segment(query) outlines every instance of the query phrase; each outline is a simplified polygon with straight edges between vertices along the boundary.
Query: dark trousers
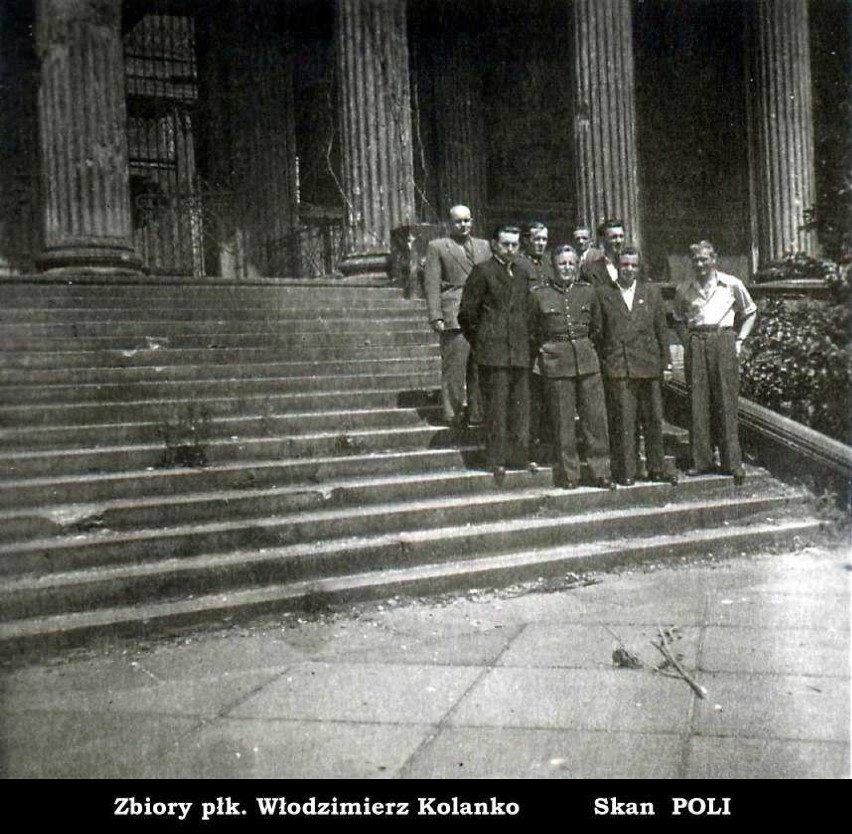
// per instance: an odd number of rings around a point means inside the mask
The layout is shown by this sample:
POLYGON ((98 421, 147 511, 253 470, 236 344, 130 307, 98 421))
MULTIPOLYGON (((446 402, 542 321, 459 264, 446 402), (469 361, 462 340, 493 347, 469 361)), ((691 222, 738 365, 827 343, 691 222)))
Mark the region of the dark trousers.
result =
POLYGON ((640 425, 645 441, 646 467, 649 473, 662 473, 664 468, 663 425, 663 406, 660 380, 656 378, 606 379, 607 406, 609 421, 610 444, 613 474, 617 480, 635 479, 638 453, 637 444, 640 425))
POLYGON ((498 367, 479 365, 479 384, 481 401, 484 414, 486 442, 485 462, 488 467, 498 466, 525 467, 528 461, 529 425, 529 369, 524 367, 498 367))
POLYGON ((481 418, 481 409, 479 399, 477 366, 473 359, 469 344, 459 329, 444 330, 440 335, 442 381, 441 392, 443 418, 449 422, 459 419, 467 405, 469 419, 478 422, 481 418))
POLYGON ((603 382, 600 373, 571 378, 545 378, 554 439, 554 479, 557 485, 566 481, 578 481, 580 476, 580 464, 577 445, 575 418, 579 414, 580 427, 590 476, 593 480, 610 477, 609 443, 603 382))
POLYGON ((541 444, 549 444, 553 443, 552 430, 552 420, 549 413, 549 406, 543 377, 539 374, 531 372, 529 381, 530 389, 530 439, 533 449, 541 444))
POLYGON ((722 470, 733 473, 742 467, 742 457, 738 434, 739 364, 735 346, 735 336, 732 330, 689 332, 685 354, 685 373, 689 390, 691 414, 690 441, 693 466, 701 471, 713 468, 713 446, 718 445, 722 470))

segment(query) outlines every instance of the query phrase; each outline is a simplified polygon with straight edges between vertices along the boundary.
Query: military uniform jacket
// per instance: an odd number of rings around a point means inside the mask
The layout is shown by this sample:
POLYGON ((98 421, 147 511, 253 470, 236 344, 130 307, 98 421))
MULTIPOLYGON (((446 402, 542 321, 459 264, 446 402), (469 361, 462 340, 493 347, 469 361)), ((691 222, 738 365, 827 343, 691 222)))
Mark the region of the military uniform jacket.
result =
POLYGON ((480 263, 490 259, 492 254, 489 242, 479 238, 471 238, 473 261, 472 263, 461 244, 451 237, 435 239, 428 244, 424 268, 424 288, 430 322, 442 318, 447 329, 457 329, 459 325, 457 317, 462 290, 475 263, 480 263))
POLYGON ((489 261, 474 266, 464 287, 458 317, 463 334, 470 343, 477 364, 495 367, 530 367, 531 361, 527 314, 528 282, 522 270, 512 275, 502 262, 493 256, 489 261))
POLYGON ((543 376, 550 378, 569 378, 600 373, 600 364, 594 343, 599 337, 601 322, 600 301, 593 287, 583 283, 576 282, 565 288, 554 282, 549 282, 532 288, 528 303, 531 340, 539 358, 539 367, 543 376))
POLYGON ((596 288, 601 302, 602 326, 598 347, 605 377, 614 379, 633 378, 654 378, 660 376, 664 368, 670 364, 669 335, 663 301, 658 289, 637 279, 632 311, 627 306, 617 285, 596 288))
POLYGON ((555 278, 555 273, 549 254, 545 253, 540 260, 536 260, 524 253, 517 256, 514 265, 516 269, 520 268, 525 272, 530 287, 547 282, 555 278))

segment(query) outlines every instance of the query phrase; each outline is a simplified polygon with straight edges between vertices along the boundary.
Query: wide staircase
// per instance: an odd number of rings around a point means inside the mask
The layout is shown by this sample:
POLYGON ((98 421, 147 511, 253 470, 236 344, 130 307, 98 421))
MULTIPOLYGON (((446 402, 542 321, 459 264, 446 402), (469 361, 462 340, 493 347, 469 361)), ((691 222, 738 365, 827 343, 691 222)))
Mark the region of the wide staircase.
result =
MULTIPOLYGON (((297 282, 238 285, 169 282, 160 284, 67 282, 0 283, 0 652, 7 655, 121 635, 155 634, 196 624, 219 624, 284 610, 308 610, 369 598, 502 585, 623 564, 735 553, 807 539, 820 527, 803 494, 752 466, 745 487, 735 488, 729 478, 709 475, 672 485, 643 483, 611 493, 587 487, 568 492, 552 488, 551 471, 511 472, 500 483, 481 469, 478 432, 456 433, 439 424, 439 353, 421 301, 406 299, 398 289, 297 282)), ((668 450, 684 464, 684 432, 669 426, 668 450)))

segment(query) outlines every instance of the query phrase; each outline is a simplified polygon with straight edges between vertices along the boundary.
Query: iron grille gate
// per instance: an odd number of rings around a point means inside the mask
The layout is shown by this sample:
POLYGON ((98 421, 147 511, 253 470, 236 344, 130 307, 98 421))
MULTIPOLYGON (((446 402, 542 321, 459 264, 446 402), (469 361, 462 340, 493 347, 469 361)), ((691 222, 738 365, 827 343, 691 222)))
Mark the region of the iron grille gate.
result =
POLYGON ((135 245, 147 268, 152 273, 201 276, 206 274, 204 254, 204 206, 195 165, 193 123, 198 95, 193 21, 191 17, 162 14, 146 14, 125 35, 125 59, 128 115, 127 128, 131 192, 135 245))

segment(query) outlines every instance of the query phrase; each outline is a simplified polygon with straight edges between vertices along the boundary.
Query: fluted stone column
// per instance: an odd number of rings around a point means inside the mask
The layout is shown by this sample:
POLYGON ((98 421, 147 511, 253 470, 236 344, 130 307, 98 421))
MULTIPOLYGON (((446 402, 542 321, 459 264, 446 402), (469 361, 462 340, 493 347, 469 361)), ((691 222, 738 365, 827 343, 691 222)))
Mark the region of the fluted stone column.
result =
POLYGON ((814 253, 815 235, 799 228, 805 221, 805 211, 815 205, 815 179, 814 140, 808 6, 807 0, 758 0, 749 21, 752 52, 749 105, 753 152, 752 158, 753 206, 756 213, 758 258, 761 263, 781 257, 785 251, 793 250, 814 253))
POLYGON ((340 91, 345 245, 346 255, 340 269, 346 275, 380 278, 387 277, 392 228, 411 224, 414 219, 414 185, 411 128, 411 111, 405 0, 337 0, 336 41, 340 91))
POLYGON ((125 84, 120 22, 122 0, 38 0, 37 47, 40 66, 39 107, 44 213, 44 250, 38 264, 43 270, 68 267, 136 271, 140 262, 133 248, 126 133, 125 84))
MULTIPOLYGON (((487 150, 484 129, 481 79, 477 72, 473 45, 467 36, 454 37, 449 33, 437 57, 435 79, 435 96, 440 160, 438 172, 441 217, 445 218, 453 205, 463 204, 471 208, 474 218, 480 218, 486 207, 486 172, 487 150)), ((478 233, 485 231, 480 226, 478 233)))
POLYGON ((628 236, 635 245, 642 245, 638 201, 638 174, 631 0, 574 0, 575 58, 575 106, 574 127, 579 219, 593 227, 606 217, 621 217, 626 223, 628 236))

